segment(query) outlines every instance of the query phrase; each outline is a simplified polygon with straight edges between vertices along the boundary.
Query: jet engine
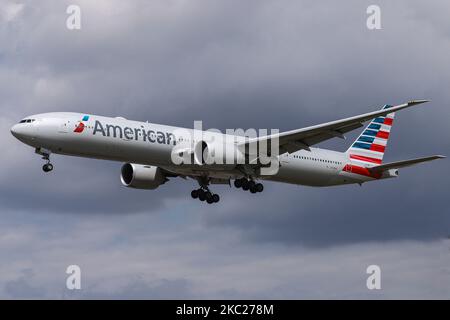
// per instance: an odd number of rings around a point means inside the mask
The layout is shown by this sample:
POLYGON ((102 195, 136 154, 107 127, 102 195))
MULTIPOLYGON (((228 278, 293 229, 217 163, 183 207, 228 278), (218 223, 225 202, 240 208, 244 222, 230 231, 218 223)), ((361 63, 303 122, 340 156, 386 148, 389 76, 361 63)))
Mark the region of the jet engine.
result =
POLYGON ((195 164, 200 165, 208 165, 212 164, 227 165, 235 166, 237 164, 242 164, 245 162, 245 158, 244 154, 240 151, 234 143, 211 143, 201 140, 196 143, 194 147, 194 158, 195 164))
POLYGON ((121 171, 121 181, 124 186, 139 189, 155 189, 166 182, 168 180, 160 168, 155 166, 143 165, 127 163, 122 166, 121 171))

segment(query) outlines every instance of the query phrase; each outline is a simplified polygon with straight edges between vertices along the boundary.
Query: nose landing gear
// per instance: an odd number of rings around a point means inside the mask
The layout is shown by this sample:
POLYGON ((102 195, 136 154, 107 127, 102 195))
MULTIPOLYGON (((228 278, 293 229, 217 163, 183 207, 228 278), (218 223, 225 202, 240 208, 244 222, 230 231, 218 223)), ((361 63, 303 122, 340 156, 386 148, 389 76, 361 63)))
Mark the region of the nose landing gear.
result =
POLYGON ((42 159, 46 161, 46 164, 43 165, 42 170, 46 173, 51 172, 53 169, 54 168, 50 161, 50 152, 42 151, 37 149, 36 152, 42 155, 42 159))
POLYGON ((44 164, 42 168, 44 172, 47 172, 45 173, 52 171, 53 169, 53 165, 50 163, 46 163, 48 164, 44 164))

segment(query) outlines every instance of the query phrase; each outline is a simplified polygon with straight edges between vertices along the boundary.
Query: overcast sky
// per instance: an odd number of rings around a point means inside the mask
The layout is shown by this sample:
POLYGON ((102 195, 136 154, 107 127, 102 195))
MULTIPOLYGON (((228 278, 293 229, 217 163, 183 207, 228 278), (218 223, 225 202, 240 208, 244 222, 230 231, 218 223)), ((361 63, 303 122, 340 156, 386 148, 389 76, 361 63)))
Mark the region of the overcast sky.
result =
MULTIPOLYGON (((0 141, 2 148, 0 175, 0 298, 433 298, 450 299, 450 256, 449 161, 443 160, 401 170, 399 178, 357 186, 318 188, 266 183, 264 193, 254 195, 224 186, 214 187, 223 200, 215 206, 190 199, 190 191, 197 185, 191 180, 174 179, 155 191, 128 190, 119 183, 120 163, 58 156, 52 156, 55 169, 50 175, 41 172, 42 160, 10 134, 10 127, 27 115, 53 111, 73 111, 190 127, 194 120, 203 120, 205 128, 271 128, 289 130, 375 110, 386 104, 399 104, 412 99, 429 99, 433 102, 397 113, 385 159, 391 161, 432 154, 450 155, 450 22, 448 1, 379 1, 223 0, 219 1, 179 0, 18 1, 0 0, 0 141), (82 270, 82 290, 74 292, 65 288, 67 265, 78 264, 82 270), (366 287, 366 268, 373 263, 382 269, 382 290, 369 291, 366 287), (66 29, 66 8, 71 4, 80 5, 82 30, 66 29), (368 30, 366 8, 371 4, 380 5, 382 30, 368 30)), ((328 142, 320 146, 344 151, 358 131, 347 139, 328 142)))

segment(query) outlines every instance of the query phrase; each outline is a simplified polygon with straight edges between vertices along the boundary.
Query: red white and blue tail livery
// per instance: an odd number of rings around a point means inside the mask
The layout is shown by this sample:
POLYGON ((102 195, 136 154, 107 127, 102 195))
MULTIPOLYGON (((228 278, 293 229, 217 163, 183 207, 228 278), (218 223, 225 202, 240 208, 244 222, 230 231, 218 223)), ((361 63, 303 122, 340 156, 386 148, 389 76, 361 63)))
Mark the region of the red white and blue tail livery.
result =
MULTIPOLYGON (((395 116, 395 111, 384 116, 380 116, 373 119, 370 123, 347 151, 351 160, 357 165, 370 166, 378 165, 382 163, 383 158, 386 148, 395 116)), ((389 105, 385 105, 382 109, 387 109, 393 107, 389 105)))

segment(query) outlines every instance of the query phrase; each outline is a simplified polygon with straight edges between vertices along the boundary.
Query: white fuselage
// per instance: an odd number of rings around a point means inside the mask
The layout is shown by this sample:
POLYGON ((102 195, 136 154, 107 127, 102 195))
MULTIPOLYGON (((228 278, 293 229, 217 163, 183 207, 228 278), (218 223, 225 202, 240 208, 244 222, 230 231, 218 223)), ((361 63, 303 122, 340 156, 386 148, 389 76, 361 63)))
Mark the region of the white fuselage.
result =
MULTIPOLYGON (((201 137, 218 135, 227 136, 220 133, 207 131, 195 132, 195 130, 128 120, 121 118, 114 118, 91 115, 87 116, 79 113, 58 113, 42 114, 28 117, 32 122, 19 123, 11 129, 13 135, 23 142, 35 148, 58 154, 157 166, 178 174, 188 176, 207 176, 211 178, 228 180, 243 176, 242 171, 235 166, 225 165, 175 165, 172 160, 172 151, 175 145, 191 145, 192 141, 196 136, 201 137)), ((303 150, 290 154, 286 153, 279 156, 279 171, 273 175, 261 175, 255 178, 295 184, 314 186, 327 186, 354 183, 360 183, 375 179, 370 177, 342 170, 352 165, 347 153, 310 147, 310 151, 303 150)), ((244 141, 245 137, 232 137, 239 141, 244 141)))

